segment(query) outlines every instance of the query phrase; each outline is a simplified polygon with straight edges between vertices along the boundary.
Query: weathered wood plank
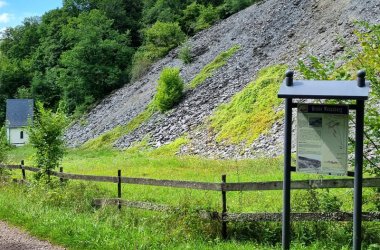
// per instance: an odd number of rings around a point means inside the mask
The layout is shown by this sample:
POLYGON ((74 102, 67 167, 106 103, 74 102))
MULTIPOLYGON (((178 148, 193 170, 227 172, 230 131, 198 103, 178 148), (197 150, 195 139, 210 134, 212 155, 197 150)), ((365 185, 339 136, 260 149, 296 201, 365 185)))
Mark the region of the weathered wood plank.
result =
POLYGON ((0 168, 11 169, 21 169, 20 165, 0 165, 0 168))
MULTIPOLYGON (((138 178, 122 177, 121 182, 123 183, 145 185, 170 187, 219 191, 254 191, 277 190, 282 190, 282 181, 262 182, 228 183, 222 185, 221 183, 194 182, 190 181, 168 180, 162 180, 143 178, 138 178)), ((310 180, 292 181, 291 185, 292 189, 328 188, 353 188, 353 179, 329 179, 325 180, 310 180)), ((81 175, 77 174, 63 173, 52 171, 51 175, 65 179, 69 179, 91 181, 107 182, 118 183, 118 177, 108 176, 81 175)), ((365 178, 363 181, 363 187, 380 187, 380 178, 365 178)), ((0 165, 1 168, 16 169, 21 169, 20 165, 0 165)), ((27 170, 35 172, 40 172, 39 168, 28 167, 23 167, 27 170)))
POLYGON ((122 200, 118 198, 111 198, 109 199, 94 199, 93 201, 93 205, 96 206, 116 205, 119 205, 132 208, 136 208, 141 209, 155 211, 167 211, 175 209, 167 205, 158 204, 154 203, 147 202, 133 201, 122 200))
MULTIPOLYGON (((216 220, 230 222, 281 222, 282 218, 282 213, 227 213, 222 217, 222 213, 201 210, 197 212, 201 218, 204 219, 216 220)), ((93 199, 93 206, 120 205, 128 207, 156 211, 173 211, 179 209, 166 205, 147 202, 131 201, 123 200, 116 198, 103 199, 93 199)), ((353 217, 353 213, 343 212, 322 212, 318 213, 291 213, 291 220, 294 221, 352 221, 353 217)), ((363 221, 380 221, 380 212, 363 212, 363 221)))
POLYGON ((78 180, 90 181, 105 182, 117 183, 118 181, 118 177, 106 176, 85 175, 74 174, 55 172, 56 171, 51 171, 51 175, 54 176, 65 179, 78 180))
MULTIPOLYGON (((11 169, 21 169, 21 165, 0 165, 0 168, 11 169)), ((38 172, 42 169, 28 166, 23 166, 25 170, 27 170, 33 172, 38 172)))
MULTIPOLYGON (((319 213, 291 213, 291 220, 294 221, 352 221, 353 217, 352 213, 342 212, 323 212, 319 213)), ((277 222, 281 222, 282 218, 282 213, 227 213, 225 217, 225 221, 238 222, 270 222, 268 221, 277 222)), ((380 212, 363 212, 363 221, 380 221, 380 212)))
POLYGON ((24 166, 24 169, 32 172, 40 172, 41 170, 42 169, 28 166, 24 166))
MULTIPOLYGON (((325 180, 314 180, 292 181, 291 184, 291 189, 299 189, 322 188, 353 188, 353 179, 329 179, 325 180)), ((274 181, 270 182, 257 182, 235 183, 227 183, 225 187, 226 191, 257 191, 262 190, 260 191, 271 190, 282 190, 282 181, 274 181)), ((380 178, 364 178, 363 181, 363 187, 380 187, 380 178)))
POLYGON ((122 183, 135 184, 143 185, 160 186, 171 187, 182 188, 195 189, 204 190, 208 190, 221 191, 221 185, 222 184, 218 183, 194 182, 190 181, 164 180, 151 179, 143 178, 136 178, 122 177, 122 183))

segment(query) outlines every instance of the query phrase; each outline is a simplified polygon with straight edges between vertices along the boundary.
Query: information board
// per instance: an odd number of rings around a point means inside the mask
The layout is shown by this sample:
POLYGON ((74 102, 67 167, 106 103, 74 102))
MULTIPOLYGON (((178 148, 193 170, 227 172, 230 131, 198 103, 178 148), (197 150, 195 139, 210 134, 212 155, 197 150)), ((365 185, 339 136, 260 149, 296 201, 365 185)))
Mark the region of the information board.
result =
POLYGON ((302 104, 298 104, 297 115, 297 171, 301 172, 334 175, 346 175, 347 171, 348 151, 347 153, 348 130, 348 115, 349 109, 347 105, 302 104))

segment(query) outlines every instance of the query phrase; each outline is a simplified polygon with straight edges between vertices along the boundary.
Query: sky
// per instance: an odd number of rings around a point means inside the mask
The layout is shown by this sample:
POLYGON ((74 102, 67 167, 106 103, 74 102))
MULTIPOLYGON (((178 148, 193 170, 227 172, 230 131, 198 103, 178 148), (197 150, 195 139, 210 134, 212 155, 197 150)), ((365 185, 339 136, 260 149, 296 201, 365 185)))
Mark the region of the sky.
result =
POLYGON ((21 24, 26 17, 41 16, 46 12, 52 9, 56 9, 57 8, 62 7, 62 0, 0 0, 0 31, 2 31, 7 27, 14 27, 21 24))

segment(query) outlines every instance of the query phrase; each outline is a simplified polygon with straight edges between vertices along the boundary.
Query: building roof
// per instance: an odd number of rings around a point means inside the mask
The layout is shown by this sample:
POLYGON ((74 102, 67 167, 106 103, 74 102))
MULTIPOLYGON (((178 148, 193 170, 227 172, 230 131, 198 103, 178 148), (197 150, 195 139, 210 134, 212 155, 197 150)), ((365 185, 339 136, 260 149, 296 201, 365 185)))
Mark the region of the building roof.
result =
POLYGON ((28 119, 33 119, 33 113, 34 115, 33 109, 34 103, 33 99, 7 99, 6 104, 6 121, 7 127, 11 127, 11 128, 27 126, 28 124, 28 119))

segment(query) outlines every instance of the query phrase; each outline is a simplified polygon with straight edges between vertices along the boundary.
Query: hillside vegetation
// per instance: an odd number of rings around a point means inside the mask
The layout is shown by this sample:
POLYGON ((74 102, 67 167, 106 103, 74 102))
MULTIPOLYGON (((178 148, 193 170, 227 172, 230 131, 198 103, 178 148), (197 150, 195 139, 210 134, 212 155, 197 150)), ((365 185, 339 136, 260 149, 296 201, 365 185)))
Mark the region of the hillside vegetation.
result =
POLYGON ((267 132, 276 120, 283 116, 283 112, 278 110, 281 101, 277 96, 278 91, 284 77, 287 66, 282 65, 265 68, 259 71, 257 79, 250 83, 240 92, 236 94, 228 104, 223 104, 218 107, 211 118, 211 126, 215 131, 217 135, 216 139, 219 141, 226 140, 232 143, 238 143, 244 141, 248 144, 252 143, 261 134, 267 132))
MULTIPOLYGON (((81 112, 92 105, 88 112, 73 122, 66 132, 65 139, 70 148, 63 148, 61 138, 63 119, 43 119, 49 126, 36 126, 40 144, 16 148, 7 146, 4 129, 0 129, 0 162, 18 164, 24 159, 26 165, 52 169, 62 166, 65 173, 108 176, 117 176, 118 170, 127 177, 221 183, 221 176, 226 174, 227 182, 256 182, 281 181, 283 177, 283 119, 282 102, 276 96, 287 68, 296 69, 296 78, 319 79, 355 79, 357 70, 365 68, 371 84, 371 100, 366 102, 365 177, 380 176, 380 118, 379 110, 380 88, 380 25, 378 19, 380 12, 378 1, 344 0, 329 1, 265 0, 231 16, 236 11, 255 2, 250 0, 176 1, 152 0, 133 1, 65 0, 63 8, 49 12, 34 24, 30 23, 9 30, 0 46, 2 60, 0 64, 0 88, 9 87, 3 96, 35 97, 49 107, 69 113, 81 112), (49 138, 47 128, 59 128, 57 146, 64 151, 55 150, 47 162, 41 162, 41 156, 51 148, 44 139, 49 138), (14 74, 28 78, 25 85, 9 85, 14 74), (34 34, 35 44, 27 53, 21 49, 34 34), (261 152, 270 157, 259 158, 261 152), (354 18, 366 20, 354 23, 354 18)), ((24 228, 34 235, 71 249, 281 249, 281 222, 228 222, 228 240, 221 240, 221 222, 202 219, 197 215, 200 210, 223 211, 221 192, 170 187, 122 184, 122 199, 167 205, 173 208, 166 212, 148 211, 125 207, 120 210, 108 205, 97 208, 92 205, 93 198, 117 198, 117 184, 109 182, 94 183, 75 180, 61 181, 53 176, 27 172, 26 182, 13 183, 12 178, 22 179, 21 169, 7 170, 0 168, 0 219, 24 228)), ((350 249, 352 242, 352 222, 307 221, 291 223, 292 249, 350 249)), ((291 205, 293 212, 353 212, 353 189, 311 189, 305 190, 292 190, 291 205)), ((228 213, 256 212, 261 213, 282 212, 281 190, 227 192, 228 213)), ((362 248, 372 250, 380 248, 380 222, 363 222, 362 248)), ((363 212, 380 212, 379 189, 363 188, 363 212)), ((291 180, 322 180, 336 177, 294 173, 291 180)), ((50 117, 62 112, 40 111, 50 117)))
POLYGON ((22 25, 5 30, 0 45, 0 123, 4 123, 5 115, 5 99, 10 98, 32 98, 42 102, 48 107, 55 109, 60 107, 68 114, 82 114, 93 104, 98 102, 115 89, 119 88, 144 74, 153 63, 165 55, 172 49, 185 42, 186 38, 210 26, 216 22, 254 3, 257 0, 205 0, 197 1, 193 0, 179 1, 147 0, 116 0, 112 1, 102 0, 63 0, 63 7, 49 11, 41 17, 30 17, 25 19, 22 25))
MULTIPOLYGON (((276 95, 276 89, 283 78, 286 68, 297 69, 296 78, 314 78, 310 75, 302 76, 301 64, 297 61, 304 63, 304 69, 313 65, 309 60, 310 54, 325 61, 336 61, 335 65, 340 67, 355 56, 354 50, 361 50, 357 38, 366 33, 363 27, 354 22, 357 19, 375 23, 380 12, 379 7, 375 1, 368 1, 364 6, 359 0, 327 2, 267 0, 249 7, 221 21, 189 38, 186 43, 170 51, 168 55, 156 62, 142 77, 108 96, 71 126, 66 133, 66 141, 70 147, 88 146, 107 138, 105 145, 123 149, 143 141, 156 148, 170 143, 179 138, 187 137, 188 143, 178 151, 183 154, 195 154, 215 158, 243 158, 278 155, 282 155, 282 138, 281 107, 276 95), (151 106, 156 94, 159 80, 164 68, 179 68, 179 74, 185 84, 181 100, 164 113, 152 111, 151 106), (272 77, 269 73, 262 78, 263 73, 268 67, 279 70, 271 72, 277 77, 272 77), (271 82, 267 87, 266 77, 271 82), (276 65, 285 65, 281 69, 276 65), (129 127, 125 130, 119 129, 129 127)), ((354 79, 358 68, 366 68, 366 66, 346 68, 340 68, 338 73, 331 75, 329 79, 354 79)), ((320 66, 327 69, 327 75, 332 65, 320 66)), ((316 73, 322 73, 319 68, 316 73)))

